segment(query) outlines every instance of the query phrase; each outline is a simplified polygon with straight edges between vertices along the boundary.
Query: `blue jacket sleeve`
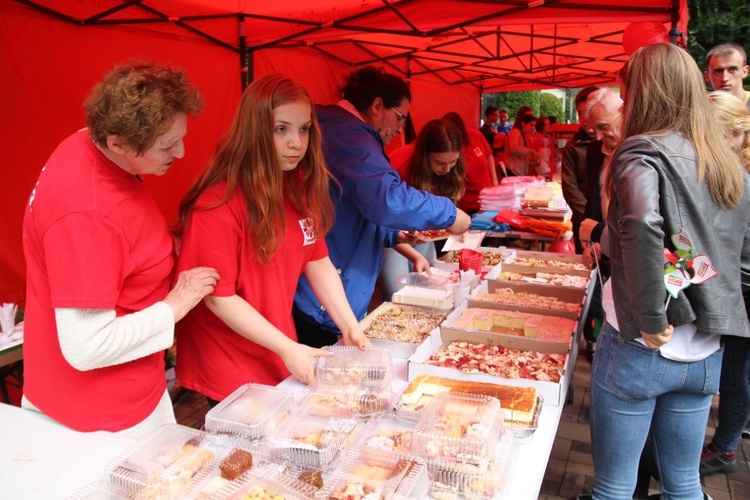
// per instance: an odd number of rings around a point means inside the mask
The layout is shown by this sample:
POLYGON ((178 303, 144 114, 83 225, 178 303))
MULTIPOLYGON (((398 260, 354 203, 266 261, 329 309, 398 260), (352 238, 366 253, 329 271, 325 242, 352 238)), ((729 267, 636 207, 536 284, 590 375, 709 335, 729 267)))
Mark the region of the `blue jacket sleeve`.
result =
POLYGON ((402 181, 396 171, 390 166, 379 142, 365 127, 370 127, 363 123, 361 127, 349 127, 347 131, 326 139, 328 166, 334 176, 342 186, 343 193, 361 214, 372 223, 394 229, 413 230, 442 229, 452 225, 456 218, 456 209, 451 200, 412 188, 402 181))

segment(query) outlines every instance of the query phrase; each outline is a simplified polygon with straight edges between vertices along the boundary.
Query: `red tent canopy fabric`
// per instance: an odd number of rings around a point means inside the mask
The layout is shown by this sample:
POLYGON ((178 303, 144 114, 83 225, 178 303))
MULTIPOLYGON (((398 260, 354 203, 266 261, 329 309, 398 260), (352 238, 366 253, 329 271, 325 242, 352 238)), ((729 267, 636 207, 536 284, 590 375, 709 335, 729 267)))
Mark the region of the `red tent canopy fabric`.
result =
POLYGON ((0 135, 5 142, 0 203, 0 301, 23 302, 26 272, 21 247, 21 224, 25 203, 42 166, 59 141, 84 125, 82 103, 89 88, 113 65, 133 58, 150 59, 186 68, 207 99, 206 112, 190 122, 186 156, 164 178, 146 178, 150 189, 170 222, 174 221, 177 203, 228 125, 238 101, 243 77, 280 71, 306 86, 316 102, 329 103, 338 100, 337 90, 344 75, 363 64, 377 64, 409 81, 413 92, 412 114, 417 127, 449 111, 458 111, 470 125, 479 123, 481 93, 545 88, 616 84, 616 73, 627 58, 622 46, 622 33, 631 22, 657 23, 687 34, 687 0, 319 0, 287 0, 279 3, 244 0, 38 0, 0 0, 0 42, 5 77, 0 79, 3 113, 0 135))

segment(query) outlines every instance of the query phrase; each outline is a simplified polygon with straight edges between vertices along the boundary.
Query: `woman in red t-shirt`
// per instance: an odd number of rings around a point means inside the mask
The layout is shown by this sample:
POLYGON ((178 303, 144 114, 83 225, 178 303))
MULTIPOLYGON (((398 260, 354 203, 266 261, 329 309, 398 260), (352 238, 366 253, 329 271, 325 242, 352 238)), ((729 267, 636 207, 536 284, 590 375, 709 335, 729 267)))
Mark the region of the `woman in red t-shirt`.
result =
MULTIPOLYGON (((453 123, 444 119, 436 119, 427 123, 422 129, 413 146, 413 152, 409 158, 399 164, 392 164, 402 180, 412 187, 440 196, 450 198, 455 204, 464 192, 464 166, 461 152, 463 143, 461 133, 453 123)), ((383 300, 390 301, 394 293, 401 287, 397 282, 398 278, 410 272, 426 270, 437 258, 434 242, 425 242, 412 247, 425 259, 421 259, 412 252, 410 244, 404 243, 385 249, 383 266, 379 278, 379 284, 383 300)))
POLYGON ((230 129, 219 145, 207 168, 185 195, 180 206, 178 233, 182 240, 178 268, 191 267, 193 262, 213 263, 222 278, 214 291, 179 325, 177 375, 183 386, 202 393, 212 402, 222 400, 241 385, 250 382, 277 384, 291 373, 307 384, 313 380, 315 358, 329 353, 297 343, 292 314, 293 298, 300 275, 305 274, 320 300, 341 331, 346 343, 363 348, 368 344, 347 301, 341 281, 329 258, 324 237, 332 223, 333 209, 329 193, 329 175, 323 159, 321 134, 308 91, 283 75, 266 75, 253 82, 245 91, 230 129))

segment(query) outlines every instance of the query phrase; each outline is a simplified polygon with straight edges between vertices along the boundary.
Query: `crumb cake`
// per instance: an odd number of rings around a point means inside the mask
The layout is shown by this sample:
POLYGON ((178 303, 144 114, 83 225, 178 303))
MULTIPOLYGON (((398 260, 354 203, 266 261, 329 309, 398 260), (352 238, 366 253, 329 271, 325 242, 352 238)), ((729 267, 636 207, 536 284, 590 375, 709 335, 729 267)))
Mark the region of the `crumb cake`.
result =
POLYGON ((579 288, 585 288, 590 280, 586 277, 562 274, 537 272, 530 275, 508 272, 501 272, 498 279, 505 281, 519 281, 532 283, 549 284, 559 286, 563 286, 579 288))
POLYGON ((430 332, 434 329, 445 319, 446 315, 418 309, 395 306, 384 311, 373 318, 363 330, 366 336, 370 338, 412 343, 421 343, 429 336, 430 332))
POLYGON ((511 264, 534 267, 545 267, 569 270, 586 271, 590 271, 580 262, 562 261, 562 260, 534 258, 516 257, 511 264))
POLYGON ((477 293, 473 298, 474 300, 494 303, 512 306, 527 307, 557 311, 579 312, 581 305, 577 303, 567 302, 562 301, 555 297, 546 296, 529 292, 517 292, 509 288, 500 288, 491 293, 477 293))

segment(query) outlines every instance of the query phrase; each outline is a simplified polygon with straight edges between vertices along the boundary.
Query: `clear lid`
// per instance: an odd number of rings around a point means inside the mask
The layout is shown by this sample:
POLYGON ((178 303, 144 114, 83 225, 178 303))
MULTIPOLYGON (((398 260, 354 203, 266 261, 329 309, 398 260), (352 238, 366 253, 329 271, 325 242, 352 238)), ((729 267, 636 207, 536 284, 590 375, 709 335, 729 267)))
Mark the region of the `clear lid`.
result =
POLYGON ((305 407, 309 413, 324 417, 337 416, 341 417, 364 416, 369 416, 382 413, 389 409, 392 396, 391 383, 384 387, 373 388, 355 384, 344 385, 336 384, 317 384, 306 391, 306 395, 300 406, 305 407))
POLYGON ((283 466, 279 464, 273 464, 269 462, 269 454, 264 448, 257 446, 233 447, 227 452, 223 453, 221 457, 202 469, 190 484, 190 490, 185 490, 180 496, 187 498, 225 498, 232 487, 242 482, 247 475, 258 470, 283 470, 283 466))
POLYGON ((486 472, 479 477, 475 474, 467 474, 450 470, 444 470, 430 467, 429 471, 432 475, 434 480, 429 491, 430 498, 448 498, 465 499, 489 499, 504 498, 503 494, 510 480, 515 448, 512 434, 506 431, 502 433, 486 472))
POLYGON ((87 485, 79 490, 70 497, 69 500, 128 500, 133 498, 133 494, 127 491, 105 482, 95 482, 87 485))
POLYGON ((315 369, 316 373, 316 384, 337 385, 354 385, 364 388, 383 388, 390 384, 392 379, 392 365, 390 355, 386 349, 372 348, 363 350, 353 346, 328 346, 326 350, 332 352, 334 356, 317 357, 315 369))
POLYGON ((262 439, 275 429, 288 415, 294 405, 294 396, 289 392, 275 387, 258 384, 245 384, 240 387, 207 413, 205 421, 206 430, 210 432, 234 434, 250 440, 258 440, 262 439))
POLYGON ((503 419, 498 400, 492 397, 461 393, 443 393, 435 396, 425 409, 415 429, 413 441, 414 453, 425 458, 429 465, 444 470, 450 470, 472 474, 480 474, 486 471, 492 456, 503 419))
POLYGON ((354 498, 387 498, 395 494, 403 495, 408 498, 421 498, 428 490, 430 481, 426 463, 418 458, 383 452, 376 450, 361 450, 350 454, 340 465, 332 475, 328 483, 319 495, 330 500, 348 500, 354 498))
POLYGON ((261 500, 265 499, 272 500, 306 500, 314 497, 317 491, 314 486, 302 482, 289 475, 284 474, 279 471, 268 470, 264 472, 262 476, 258 474, 248 474, 240 484, 231 490, 230 494, 223 498, 234 500, 256 499, 261 500))
POLYGON ((386 414, 370 419, 364 426, 360 435, 356 448, 359 449, 365 448, 379 450, 383 452, 402 454, 411 454, 413 450, 413 435, 416 425, 415 420, 405 419, 391 413, 386 414))
POLYGON ((428 274, 425 272, 411 272, 401 276, 396 279, 396 284, 423 288, 440 289, 444 289, 449 280, 448 277, 435 274, 428 274))
POLYGON ((286 461, 296 464, 313 466, 322 469, 326 469, 333 465, 343 447, 348 443, 354 443, 359 429, 359 424, 357 420, 351 418, 333 417, 324 417, 310 414, 306 412, 301 412, 291 416, 273 433, 269 437, 267 445, 274 461, 286 461))
POLYGON ((114 485, 132 492, 136 492, 143 496, 152 495, 175 496, 184 489, 197 473, 226 451, 208 439, 206 433, 187 427, 174 424, 166 424, 157 429, 122 454, 104 468, 114 485))

